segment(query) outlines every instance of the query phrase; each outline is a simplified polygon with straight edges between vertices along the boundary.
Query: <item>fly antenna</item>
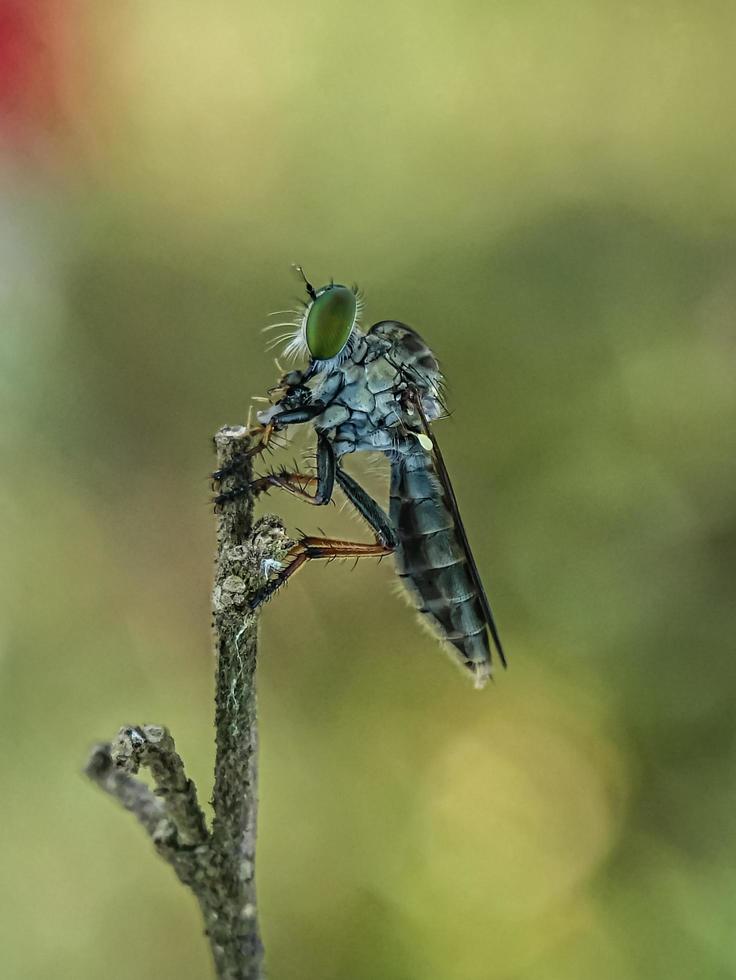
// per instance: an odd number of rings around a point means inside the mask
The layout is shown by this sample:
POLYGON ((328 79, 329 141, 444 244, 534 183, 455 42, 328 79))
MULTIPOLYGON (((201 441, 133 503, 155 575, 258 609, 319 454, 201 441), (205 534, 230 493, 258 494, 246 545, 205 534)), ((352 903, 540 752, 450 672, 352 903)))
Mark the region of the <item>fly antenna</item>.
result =
POLYGON ((316 293, 314 287, 308 280, 301 265, 293 264, 293 267, 303 280, 308 294, 313 301, 316 300, 316 293))

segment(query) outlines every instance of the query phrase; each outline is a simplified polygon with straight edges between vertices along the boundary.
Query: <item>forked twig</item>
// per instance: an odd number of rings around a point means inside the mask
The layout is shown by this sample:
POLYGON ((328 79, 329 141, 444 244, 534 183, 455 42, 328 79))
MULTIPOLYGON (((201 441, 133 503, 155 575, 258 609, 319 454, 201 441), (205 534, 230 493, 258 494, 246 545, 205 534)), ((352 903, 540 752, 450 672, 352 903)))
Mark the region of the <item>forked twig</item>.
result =
MULTIPOLYGON (((113 741, 95 747, 86 767, 86 775, 137 818, 151 838, 159 855, 171 865, 182 882, 191 888, 201 907, 219 980, 263 980, 263 953, 258 924, 255 883, 257 788, 257 723, 255 677, 257 650, 257 615, 249 611, 249 600, 264 585, 264 570, 283 559, 291 543, 277 517, 265 517, 252 525, 253 493, 246 493, 219 510, 217 517, 217 547, 212 601, 214 638, 217 658, 215 692, 215 779, 212 802, 214 815, 210 830, 198 800, 196 787, 188 777, 168 729, 151 725, 122 727, 113 741), (137 776, 142 768, 149 771, 154 789, 137 776)), ((228 472, 223 490, 252 479, 246 428, 226 426, 215 435, 218 469, 228 472)))

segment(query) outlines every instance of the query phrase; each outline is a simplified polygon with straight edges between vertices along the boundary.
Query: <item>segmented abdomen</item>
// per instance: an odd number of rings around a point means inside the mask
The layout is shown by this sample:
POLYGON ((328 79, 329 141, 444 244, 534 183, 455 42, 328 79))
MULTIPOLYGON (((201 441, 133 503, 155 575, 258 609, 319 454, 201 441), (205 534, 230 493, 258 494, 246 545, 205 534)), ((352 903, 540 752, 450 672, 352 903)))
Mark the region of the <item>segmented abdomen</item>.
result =
POLYGON ((460 660, 482 684, 490 672, 490 651, 485 615, 464 547, 429 454, 419 449, 392 462, 391 477, 390 518, 399 538, 395 556, 398 575, 407 589, 418 611, 427 618, 439 636, 452 644, 460 660))

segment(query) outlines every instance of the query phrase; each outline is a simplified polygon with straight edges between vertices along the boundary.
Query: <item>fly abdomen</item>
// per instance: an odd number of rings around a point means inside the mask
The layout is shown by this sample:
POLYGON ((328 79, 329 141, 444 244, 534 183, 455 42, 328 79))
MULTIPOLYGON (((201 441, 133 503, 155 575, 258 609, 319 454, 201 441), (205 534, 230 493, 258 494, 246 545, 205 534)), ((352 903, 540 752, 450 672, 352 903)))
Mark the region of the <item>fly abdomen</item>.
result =
POLYGON ((463 539, 434 468, 432 456, 419 449, 392 462, 390 517, 398 536, 396 555, 397 571, 419 613, 426 617, 439 637, 449 642, 462 664, 474 674, 478 683, 483 683, 490 671, 490 649, 484 609, 463 539))

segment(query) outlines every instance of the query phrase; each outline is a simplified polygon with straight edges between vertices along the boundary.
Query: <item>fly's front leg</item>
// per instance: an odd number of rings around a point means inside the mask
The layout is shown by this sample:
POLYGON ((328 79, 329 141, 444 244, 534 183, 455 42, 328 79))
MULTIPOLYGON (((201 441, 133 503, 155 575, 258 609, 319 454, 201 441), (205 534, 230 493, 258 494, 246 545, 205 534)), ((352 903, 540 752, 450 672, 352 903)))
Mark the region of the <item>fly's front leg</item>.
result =
POLYGON ((251 601, 251 608, 255 609, 271 597, 297 571, 309 560, 330 560, 341 558, 383 557, 392 553, 396 548, 397 536, 388 517, 372 497, 351 477, 335 464, 334 475, 347 497, 371 526, 376 535, 376 541, 372 543, 346 541, 335 539, 304 536, 291 549, 287 566, 281 571, 256 594, 251 601))
MULTIPOLYGON (((251 448, 240 454, 226 467, 213 473, 212 479, 216 484, 230 476, 237 476, 243 472, 248 460, 267 449, 275 433, 286 429, 289 425, 309 422, 323 411, 323 406, 318 403, 293 409, 279 411, 271 416, 269 411, 267 420, 256 427, 249 434, 255 439, 255 443, 251 448)), ((218 506, 235 500, 250 492, 250 484, 242 482, 228 490, 216 495, 213 502, 218 506)))
POLYGON ((235 455, 227 466, 215 471, 211 475, 213 482, 219 483, 228 477, 241 474, 248 460, 266 450, 276 427, 272 422, 267 424, 255 426, 248 431, 248 437, 253 443, 249 449, 235 455))

